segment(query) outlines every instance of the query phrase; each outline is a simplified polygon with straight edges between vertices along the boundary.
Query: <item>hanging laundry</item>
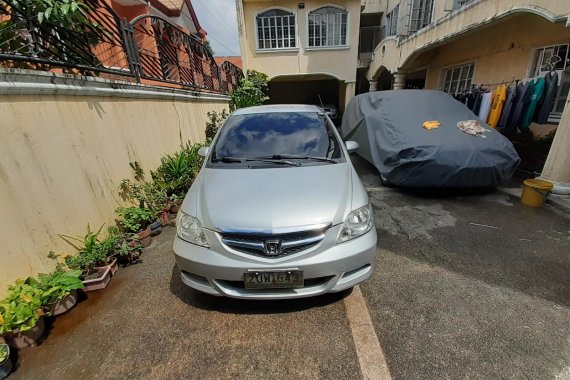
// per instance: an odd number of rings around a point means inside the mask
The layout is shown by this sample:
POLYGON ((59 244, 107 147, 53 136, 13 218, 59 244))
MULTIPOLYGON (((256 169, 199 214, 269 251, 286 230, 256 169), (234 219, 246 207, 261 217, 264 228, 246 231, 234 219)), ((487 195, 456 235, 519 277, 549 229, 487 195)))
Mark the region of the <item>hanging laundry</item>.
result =
POLYGON ((487 122, 491 127, 496 128, 500 118, 503 107, 507 98, 507 88, 503 83, 493 91, 492 98, 492 104, 490 112, 488 117, 487 122))
POLYGON ((436 129, 440 126, 440 122, 438 121, 425 121, 423 124, 423 128, 429 130, 436 129))
POLYGON ((484 93, 482 96, 481 104, 478 116, 482 121, 486 121, 490 111, 492 99, 492 94, 490 93, 484 93))
POLYGON ((475 120, 469 120, 465 121, 461 121, 457 123, 457 127, 465 133, 469 134, 473 136, 478 136, 484 138, 486 138, 485 133, 489 130, 487 130, 481 126, 479 121, 475 120))
POLYGON ((534 115, 538 102, 541 101, 543 96, 545 83, 545 78, 539 78, 532 81, 531 86, 531 90, 530 101, 524 114, 521 124, 521 128, 524 130, 528 130, 534 115))
POLYGON ((530 97, 530 87, 529 83, 522 84, 522 83, 517 86, 516 93, 516 105, 515 103, 507 125, 507 130, 511 132, 515 132, 520 125, 526 105, 528 104, 530 97))
POLYGON ((479 113, 481 102, 482 96, 482 92, 478 90, 477 89, 474 93, 473 107, 471 109, 473 112, 474 113, 478 115, 479 113))
POLYGON ((543 99, 537 112, 535 121, 540 124, 548 123, 548 118, 554 107, 554 102, 556 97, 558 85, 558 73, 554 71, 546 74, 544 78, 545 82, 545 87, 543 99))
POLYGON ((507 96, 498 125, 499 128, 502 129, 506 128, 513 105, 516 101, 516 87, 510 86, 507 91, 507 96))

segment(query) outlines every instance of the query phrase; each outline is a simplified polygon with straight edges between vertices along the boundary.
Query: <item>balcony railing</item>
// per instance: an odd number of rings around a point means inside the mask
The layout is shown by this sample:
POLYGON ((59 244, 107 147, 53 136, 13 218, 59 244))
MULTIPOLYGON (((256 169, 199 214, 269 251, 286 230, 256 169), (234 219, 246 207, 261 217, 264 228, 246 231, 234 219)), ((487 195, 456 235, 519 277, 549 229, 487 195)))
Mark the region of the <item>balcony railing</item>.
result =
POLYGON ((148 15, 137 18, 131 23, 119 17, 104 0, 82 0, 80 12, 67 17, 45 17, 44 2, 33 0, 0 0, 0 66, 57 72, 63 72, 148 83, 162 82, 178 88, 220 93, 231 91, 243 75, 242 70, 225 61, 219 68, 206 46, 201 41, 162 18, 148 15))

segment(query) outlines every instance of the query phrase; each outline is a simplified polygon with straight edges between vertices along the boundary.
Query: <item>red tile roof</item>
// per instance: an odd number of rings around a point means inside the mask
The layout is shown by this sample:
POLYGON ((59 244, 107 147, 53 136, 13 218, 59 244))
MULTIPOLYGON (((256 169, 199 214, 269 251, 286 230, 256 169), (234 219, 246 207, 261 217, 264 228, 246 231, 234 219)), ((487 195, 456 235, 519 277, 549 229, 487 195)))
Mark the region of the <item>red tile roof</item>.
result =
POLYGON ((243 69, 243 65, 242 58, 239 56, 221 56, 219 57, 214 57, 215 60, 218 65, 221 65, 224 61, 228 61, 232 63, 241 69, 243 69))

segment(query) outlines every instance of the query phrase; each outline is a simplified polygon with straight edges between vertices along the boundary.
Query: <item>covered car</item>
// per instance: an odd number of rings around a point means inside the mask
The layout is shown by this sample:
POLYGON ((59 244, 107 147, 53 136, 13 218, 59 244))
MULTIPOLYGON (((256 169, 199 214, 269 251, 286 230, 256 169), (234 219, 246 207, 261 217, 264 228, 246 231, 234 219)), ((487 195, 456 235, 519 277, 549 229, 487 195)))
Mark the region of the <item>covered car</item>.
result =
POLYGON ((341 130, 344 139, 356 140, 360 146, 357 153, 376 167, 384 181, 397 186, 420 188, 467 188, 496 186, 513 175, 520 162, 520 158, 509 140, 497 131, 478 119, 474 113, 447 93, 427 90, 397 90, 393 91, 380 91, 358 95, 352 99, 346 108, 342 122, 341 130))

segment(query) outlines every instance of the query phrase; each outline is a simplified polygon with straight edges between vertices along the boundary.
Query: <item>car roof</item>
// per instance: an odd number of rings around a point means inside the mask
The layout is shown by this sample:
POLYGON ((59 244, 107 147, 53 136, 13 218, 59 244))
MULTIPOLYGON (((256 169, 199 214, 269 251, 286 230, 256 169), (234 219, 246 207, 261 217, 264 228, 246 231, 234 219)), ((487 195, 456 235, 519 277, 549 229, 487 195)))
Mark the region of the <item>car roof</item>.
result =
POLYGON ((238 109, 239 110, 234 111, 233 115, 243 115, 265 113, 290 112, 294 113, 305 112, 317 113, 322 111, 320 107, 314 105, 292 104, 281 104, 279 105, 270 105, 256 106, 238 109))

